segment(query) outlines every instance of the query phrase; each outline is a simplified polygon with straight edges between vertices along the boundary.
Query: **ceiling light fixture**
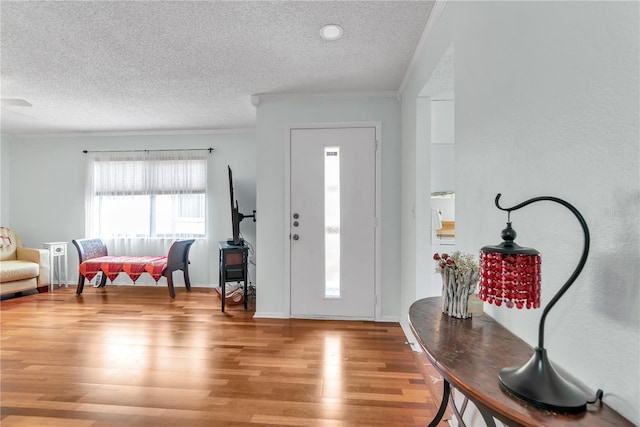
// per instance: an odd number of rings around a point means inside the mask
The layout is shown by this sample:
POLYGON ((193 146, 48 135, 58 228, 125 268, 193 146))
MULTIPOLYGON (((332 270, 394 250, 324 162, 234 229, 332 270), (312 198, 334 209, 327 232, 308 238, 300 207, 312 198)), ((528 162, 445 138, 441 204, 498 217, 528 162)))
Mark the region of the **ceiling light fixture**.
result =
POLYGON ((320 34, 323 39, 331 41, 337 40, 341 38, 343 34, 343 28, 336 24, 328 24, 323 26, 320 30, 320 34))

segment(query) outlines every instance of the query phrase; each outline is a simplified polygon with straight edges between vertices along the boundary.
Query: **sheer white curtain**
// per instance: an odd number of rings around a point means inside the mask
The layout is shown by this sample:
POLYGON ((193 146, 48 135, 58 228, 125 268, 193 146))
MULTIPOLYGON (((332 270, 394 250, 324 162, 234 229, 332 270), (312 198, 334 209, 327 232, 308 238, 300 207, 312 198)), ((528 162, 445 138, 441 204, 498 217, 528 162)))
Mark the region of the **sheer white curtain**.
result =
MULTIPOLYGON (((207 150, 182 150, 176 151, 162 150, 150 151, 88 152, 88 171, 86 195, 86 237, 102 237, 107 243, 110 255, 166 255, 172 243, 177 239, 206 237, 207 150)), ((194 245, 191 251, 192 257, 196 249, 198 245, 194 245)))

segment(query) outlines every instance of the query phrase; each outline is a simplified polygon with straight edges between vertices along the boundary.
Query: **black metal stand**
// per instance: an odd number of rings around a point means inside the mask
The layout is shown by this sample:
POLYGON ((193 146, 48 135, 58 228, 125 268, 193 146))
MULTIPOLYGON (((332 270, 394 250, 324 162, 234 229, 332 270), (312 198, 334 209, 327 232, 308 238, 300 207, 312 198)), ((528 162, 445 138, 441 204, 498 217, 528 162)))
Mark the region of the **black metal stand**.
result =
POLYGON ((240 213, 240 212, 238 213, 239 221, 241 222, 243 219, 248 218, 252 218, 254 223, 255 223, 257 219, 256 216, 256 210, 253 210, 253 214, 249 215, 240 213))
POLYGON ((218 242, 219 250, 219 284, 221 292, 221 311, 225 312, 226 294, 226 282, 243 282, 244 309, 248 309, 248 246, 244 245, 231 245, 225 241, 218 242))
POLYGON ((445 379, 443 379, 443 394, 441 403, 437 413, 430 423, 429 422, 428 427, 437 427, 443 417, 448 404, 449 399, 450 395, 450 386, 449 382, 445 379))

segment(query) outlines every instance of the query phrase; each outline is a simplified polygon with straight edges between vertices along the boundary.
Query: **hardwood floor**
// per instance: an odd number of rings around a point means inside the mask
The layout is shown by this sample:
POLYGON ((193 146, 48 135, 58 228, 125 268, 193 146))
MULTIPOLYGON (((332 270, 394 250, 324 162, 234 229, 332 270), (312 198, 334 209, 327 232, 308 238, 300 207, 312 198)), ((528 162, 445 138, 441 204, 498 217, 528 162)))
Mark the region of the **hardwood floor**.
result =
POLYGON ((225 314, 220 312, 220 302, 212 289, 194 288, 190 294, 180 287, 174 300, 170 300, 165 287, 108 287, 99 289, 86 288, 82 296, 76 297, 74 287, 56 289, 52 292, 5 300, 0 303, 1 329, 0 421, 2 426, 62 426, 66 427, 147 426, 239 426, 256 425, 291 426, 425 426, 438 410, 399 325, 390 323, 278 319, 253 319, 253 310, 246 311, 240 306, 227 307, 225 314))

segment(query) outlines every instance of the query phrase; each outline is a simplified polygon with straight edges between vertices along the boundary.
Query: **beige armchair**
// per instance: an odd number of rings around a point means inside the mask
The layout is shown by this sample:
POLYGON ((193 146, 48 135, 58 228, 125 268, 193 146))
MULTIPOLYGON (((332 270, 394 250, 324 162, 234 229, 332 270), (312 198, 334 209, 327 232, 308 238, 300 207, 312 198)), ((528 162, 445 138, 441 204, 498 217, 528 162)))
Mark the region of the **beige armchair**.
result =
POLYGON ((14 293, 30 290, 37 290, 40 292, 44 292, 48 291, 50 284, 50 276, 49 253, 48 249, 42 249, 26 248, 22 246, 21 240, 11 229, 4 227, 0 227, 0 295, 4 295, 14 293))

